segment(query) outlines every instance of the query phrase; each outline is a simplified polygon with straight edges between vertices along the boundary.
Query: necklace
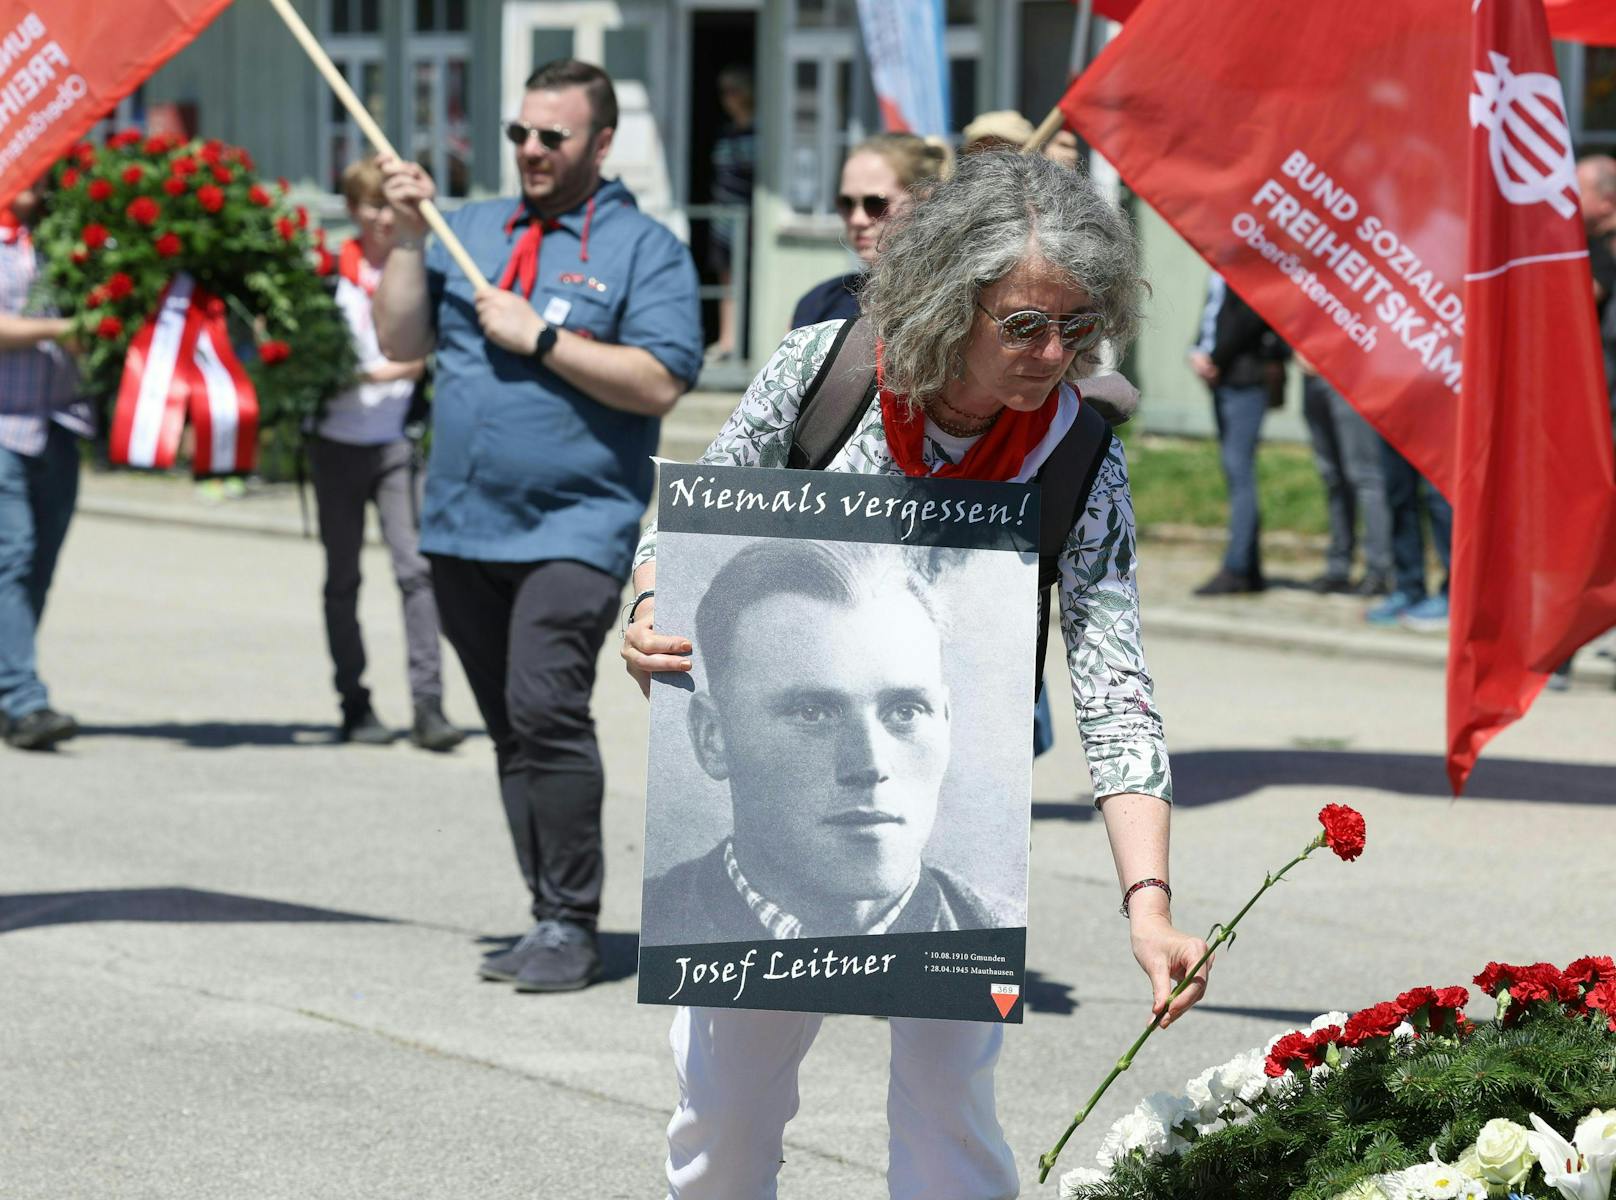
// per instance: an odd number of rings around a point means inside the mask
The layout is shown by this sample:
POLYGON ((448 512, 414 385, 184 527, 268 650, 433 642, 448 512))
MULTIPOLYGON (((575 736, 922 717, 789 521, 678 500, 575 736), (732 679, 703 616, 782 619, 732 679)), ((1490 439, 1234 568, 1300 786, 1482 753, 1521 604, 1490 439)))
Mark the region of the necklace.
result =
POLYGON ((927 406, 929 416, 940 429, 951 436, 963 438, 977 436, 992 428, 1003 411, 1002 407, 985 418, 965 411, 951 404, 940 395, 932 396, 932 404, 927 406), (959 420, 952 421, 946 420, 936 411, 934 405, 946 410, 959 420))

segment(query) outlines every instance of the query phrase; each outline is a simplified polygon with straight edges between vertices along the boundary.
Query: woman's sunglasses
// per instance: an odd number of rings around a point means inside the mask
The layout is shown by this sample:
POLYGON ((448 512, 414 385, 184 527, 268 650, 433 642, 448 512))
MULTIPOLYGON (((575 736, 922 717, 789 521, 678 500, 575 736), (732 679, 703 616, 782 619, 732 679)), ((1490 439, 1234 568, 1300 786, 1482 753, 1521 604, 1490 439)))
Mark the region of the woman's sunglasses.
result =
POLYGON ((1103 314, 1091 311, 1068 314, 1048 314, 1034 310, 1022 310, 998 318, 978 302, 977 306, 997 324, 1000 344, 1009 349, 1020 350, 1042 343, 1052 325, 1056 328, 1063 350, 1080 352, 1090 349, 1100 341, 1104 334, 1103 314))
POLYGON ((871 194, 858 197, 842 194, 836 197, 835 206, 839 215, 844 221, 850 218, 855 209, 862 207, 865 216, 872 221, 878 221, 885 216, 889 208, 889 200, 884 194, 871 194))
POLYGON ((526 145, 529 139, 536 136, 547 150, 554 151, 559 149, 572 134, 571 130, 561 127, 539 128, 520 121, 512 121, 507 123, 504 128, 505 135, 512 144, 519 147, 526 145))

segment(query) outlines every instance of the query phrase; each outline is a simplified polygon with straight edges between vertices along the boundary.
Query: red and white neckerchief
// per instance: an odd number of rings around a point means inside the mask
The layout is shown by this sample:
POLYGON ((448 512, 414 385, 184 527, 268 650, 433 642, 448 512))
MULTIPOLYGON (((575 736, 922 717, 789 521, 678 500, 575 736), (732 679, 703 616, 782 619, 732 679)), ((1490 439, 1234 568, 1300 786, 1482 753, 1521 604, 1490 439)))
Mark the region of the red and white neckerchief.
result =
MULTIPOLYGON (((497 284, 500 289, 519 290, 512 287, 513 282, 517 284, 522 295, 530 299, 537 279, 540 248, 545 233, 562 229, 560 218, 543 219, 520 203, 505 224, 505 233, 509 237, 523 221, 527 221, 527 227, 514 246, 497 284)), ((588 241, 596 200, 592 195, 586 207, 580 240, 580 261, 588 261, 588 241)))
POLYGON ((32 244, 28 228, 20 223, 14 212, 9 208, 0 209, 0 245, 16 245, 27 250, 32 244))
POLYGON ((361 289, 368 296, 374 296, 382 273, 382 269, 369 262, 365 256, 359 239, 353 238, 346 241, 339 252, 338 267, 340 276, 361 289))
POLYGON ((1027 412, 1005 409, 993 426, 980 436, 958 463, 943 463, 933 470, 924 462, 923 443, 925 416, 920 407, 908 404, 882 383, 882 346, 878 341, 876 371, 878 394, 889 453, 907 476, 931 476, 996 481, 1007 481, 1025 477, 1023 468, 1041 449, 1040 465, 1051 446, 1048 436, 1061 408, 1061 386, 1058 382, 1038 409, 1027 412))

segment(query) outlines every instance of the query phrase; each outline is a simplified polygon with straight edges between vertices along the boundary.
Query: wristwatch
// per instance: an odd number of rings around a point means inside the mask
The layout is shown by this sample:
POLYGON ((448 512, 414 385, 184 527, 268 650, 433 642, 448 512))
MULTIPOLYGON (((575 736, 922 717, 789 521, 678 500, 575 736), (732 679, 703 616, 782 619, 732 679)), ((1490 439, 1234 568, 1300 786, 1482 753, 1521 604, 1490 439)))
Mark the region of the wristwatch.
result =
POLYGON ((554 326, 545 323, 537 338, 530 355, 535 362, 542 362, 554 347, 558 339, 558 334, 554 326))

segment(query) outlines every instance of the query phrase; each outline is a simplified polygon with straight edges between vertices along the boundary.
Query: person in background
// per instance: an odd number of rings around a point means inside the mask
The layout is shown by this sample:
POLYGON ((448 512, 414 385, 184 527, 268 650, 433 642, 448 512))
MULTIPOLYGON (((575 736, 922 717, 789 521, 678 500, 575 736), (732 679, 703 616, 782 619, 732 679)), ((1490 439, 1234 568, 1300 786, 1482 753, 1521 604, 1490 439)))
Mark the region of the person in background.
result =
POLYGON ((1213 577, 1196 589, 1195 595, 1208 596, 1261 592, 1266 587, 1260 556, 1260 517, 1256 461, 1261 425, 1267 410, 1274 405, 1276 378, 1282 384, 1283 364, 1290 350, 1271 328, 1214 272, 1209 279, 1198 339, 1188 356, 1191 367, 1212 392, 1222 467, 1228 489, 1230 508, 1229 538, 1222 565, 1213 577))
POLYGON ((409 686, 413 704, 412 742, 425 749, 444 752, 459 744, 465 735, 447 721, 442 709, 440 630, 429 565, 419 550, 419 506, 413 442, 403 432, 412 400, 425 369, 424 359, 390 362, 379 349, 370 303, 394 240, 395 220, 383 194, 383 176, 373 157, 350 164, 341 176, 342 191, 359 235, 341 247, 336 299, 349 327, 360 371, 356 384, 328 401, 307 447, 326 562, 324 617, 342 715, 340 741, 377 745, 391 742, 393 733, 378 719, 363 681, 367 661, 358 614, 366 507, 374 504, 402 600, 409 686))
POLYGON ((29 186, 18 193, 8 210, 0 210, 0 734, 11 747, 29 750, 46 750, 79 732, 75 718, 51 708, 47 689, 37 672, 36 639, 54 569, 76 505, 80 465, 79 439, 94 435, 94 416, 89 402, 79 395, 79 374, 68 350, 72 335, 72 323, 51 309, 31 307, 30 295, 42 264, 30 230, 43 211, 42 192, 29 186))
POLYGON ((1382 467, 1391 522, 1394 587, 1392 593, 1365 613, 1367 622, 1378 625, 1400 624, 1422 632, 1439 632, 1446 628, 1448 617, 1448 578, 1453 517, 1450 503, 1389 442, 1382 441, 1382 467), (1427 591, 1425 521, 1430 525, 1430 542, 1442 566, 1444 578, 1439 589, 1427 591))
POLYGON ((860 269, 821 283, 800 298, 793 313, 792 328, 855 317, 859 310, 858 296, 875 257, 886 220, 907 210, 914 200, 909 190, 918 183, 946 175, 950 163, 947 147, 910 134, 877 134, 856 146, 843 164, 836 206, 846 230, 846 243, 860 259, 860 269))
POLYGON ((1380 434, 1308 363, 1302 360, 1303 406, 1317 469, 1325 490, 1330 531, 1325 571, 1308 585, 1319 594, 1387 595, 1393 588, 1390 509, 1387 503, 1380 434), (1360 518, 1363 526, 1364 576, 1354 585, 1351 575, 1360 518))
POLYGON ((1080 170, 1080 148, 1076 134, 1069 129, 1061 128, 1056 131, 1044 145, 1042 152, 1045 157, 1071 170, 1080 170))
POLYGON ((435 196, 434 183, 418 165, 389 157, 380 161, 399 230, 375 299, 380 345, 395 359, 437 354, 432 444, 421 534, 446 635, 460 657, 495 750, 500 793, 535 924, 511 949, 485 959, 478 974, 534 993, 583 989, 601 972, 597 928, 605 869, 601 821, 605 776, 590 706, 599 649, 613 624, 652 487, 660 423, 699 373, 703 350, 697 275, 687 248, 664 226, 642 213, 623 182, 601 177, 620 116, 613 81, 599 67, 566 58, 545 64, 528 76, 518 111, 503 130, 513 150, 520 195, 463 204, 445 219, 490 285, 477 289, 440 242, 427 249, 421 202, 435 196))
MULTIPOLYGON (((718 72, 719 99, 728 121, 713 145, 711 199, 713 204, 751 209, 755 168, 754 103, 753 77, 749 68, 733 64, 718 72)), ((710 227, 708 264, 726 289, 733 282, 733 267, 735 227, 725 220, 715 220, 710 227)), ((708 350, 709 357, 725 360, 736 356, 739 350, 741 321, 733 292, 719 299, 719 338, 708 350)))
POLYGON ((981 114, 966 125, 961 134, 960 157, 989 150, 1004 149, 1019 151, 1035 131, 1032 123, 1018 112, 1011 110, 997 110, 981 114))

